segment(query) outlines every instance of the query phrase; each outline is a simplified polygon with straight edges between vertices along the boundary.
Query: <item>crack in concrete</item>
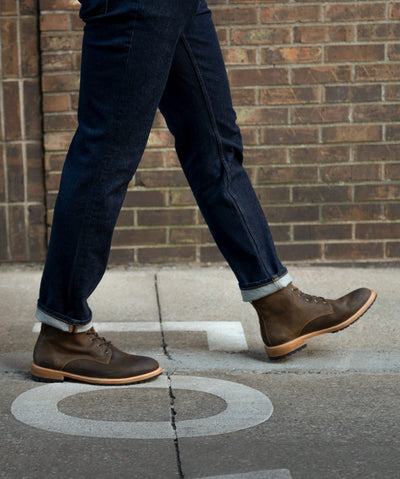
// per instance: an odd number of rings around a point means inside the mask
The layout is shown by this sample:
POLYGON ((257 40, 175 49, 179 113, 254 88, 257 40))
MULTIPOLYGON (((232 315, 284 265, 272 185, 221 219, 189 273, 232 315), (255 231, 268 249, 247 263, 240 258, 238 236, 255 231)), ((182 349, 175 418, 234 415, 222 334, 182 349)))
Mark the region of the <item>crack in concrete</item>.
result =
POLYGON ((160 324, 161 335, 163 351, 165 355, 168 359, 172 360, 172 356, 170 354, 168 350, 168 344, 166 343, 164 330, 163 328, 163 324, 161 308, 159 293, 158 284, 158 278, 156 273, 154 276, 154 281, 156 296, 158 312, 158 316, 160 324))
MULTIPOLYGON (((175 408, 175 397, 173 393, 171 382, 171 373, 166 373, 168 382, 168 386, 170 402, 170 420, 171 426, 173 430, 173 438, 175 450, 178 473, 180 479, 184 479, 184 476, 180 454, 179 442, 175 418, 177 414, 175 408)), ((170 360, 172 360, 172 356, 170 354, 168 350, 168 344, 166 343, 164 330, 163 327, 163 322, 159 292, 158 285, 158 278, 156 273, 154 276, 154 282, 157 302, 158 314, 159 319, 163 351, 166 357, 170 360)))

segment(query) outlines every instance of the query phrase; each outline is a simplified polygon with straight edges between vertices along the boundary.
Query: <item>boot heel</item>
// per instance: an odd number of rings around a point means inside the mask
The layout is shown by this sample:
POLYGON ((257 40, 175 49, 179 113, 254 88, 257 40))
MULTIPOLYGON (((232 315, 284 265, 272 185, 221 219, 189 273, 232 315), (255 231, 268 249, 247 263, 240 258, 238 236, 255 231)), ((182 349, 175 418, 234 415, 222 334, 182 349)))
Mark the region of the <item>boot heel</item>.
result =
POLYGON ((269 357, 269 359, 274 360, 280 359, 295 353, 305 348, 306 346, 305 342, 301 338, 297 338, 297 339, 281 345, 272 347, 264 346, 266 352, 269 357))
POLYGON ((33 380, 41 382, 64 382, 64 376, 61 372, 45 368, 38 366, 33 362, 31 364, 31 375, 33 380))

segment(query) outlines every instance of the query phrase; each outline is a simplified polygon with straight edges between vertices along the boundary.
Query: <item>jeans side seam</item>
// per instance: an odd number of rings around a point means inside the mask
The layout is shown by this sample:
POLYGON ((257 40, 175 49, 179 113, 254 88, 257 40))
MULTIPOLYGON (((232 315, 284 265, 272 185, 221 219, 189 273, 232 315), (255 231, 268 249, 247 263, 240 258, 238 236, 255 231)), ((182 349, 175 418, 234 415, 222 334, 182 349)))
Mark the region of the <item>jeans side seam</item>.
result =
POLYGON ((260 250, 247 222, 246 222, 244 214, 230 188, 230 172, 225 160, 222 148, 222 143, 211 106, 206 87, 199 68, 196 62, 188 41, 184 33, 182 35, 182 41, 190 59, 197 78, 199 82, 201 91, 204 99, 218 148, 221 163, 225 171, 227 180, 226 183, 227 191, 231 197, 235 205, 244 225, 245 225, 248 233, 259 256, 261 262, 264 267, 267 274, 271 277, 271 274, 260 252, 260 250))
MULTIPOLYGON (((95 199, 93 194, 95 187, 100 180, 103 181, 105 170, 103 162, 99 162, 98 164, 90 186, 90 193, 87 197, 91 199, 86 204, 84 216, 87 220, 83 222, 77 245, 77 248, 73 264, 71 268, 70 282, 67 297, 70 298, 72 284, 72 280, 75 275, 79 256, 80 256, 80 246, 87 238, 90 224, 93 217, 93 206, 95 199), (103 172, 100 176, 100 172, 103 167, 103 172)), ((126 81, 128 71, 129 61, 134 35, 137 17, 137 10, 136 8, 132 24, 132 31, 130 37, 130 41, 126 59, 124 76, 126 81)), ((119 108, 116 108, 114 114, 112 122, 118 124, 118 117, 120 114, 119 108)), ((118 95, 118 96, 122 95, 122 88, 118 95)), ((116 107, 119 105, 118 101, 115 102, 116 107)))

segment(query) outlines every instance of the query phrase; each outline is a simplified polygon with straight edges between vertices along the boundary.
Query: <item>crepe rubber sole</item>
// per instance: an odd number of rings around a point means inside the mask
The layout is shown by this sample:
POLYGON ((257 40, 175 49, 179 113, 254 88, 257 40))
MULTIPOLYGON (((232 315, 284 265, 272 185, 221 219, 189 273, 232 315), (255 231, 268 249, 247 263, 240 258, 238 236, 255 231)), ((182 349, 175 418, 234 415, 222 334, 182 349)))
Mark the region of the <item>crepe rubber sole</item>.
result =
POLYGON ((71 379, 76 381, 101 385, 121 385, 142 382, 159 376, 162 372, 162 368, 160 366, 159 368, 147 373, 135 376, 119 378, 101 378, 85 376, 57 370, 41 367, 32 362, 31 365, 31 371, 32 379, 42 382, 62 382, 66 379, 71 379))
POLYGON ((265 349, 270 359, 274 360, 276 359, 280 359, 295 353, 306 347, 306 340, 319 335, 329 333, 334 333, 346 328, 359 319, 370 307, 374 302, 376 298, 376 293, 371 290, 371 295, 359 310, 346 320, 332 327, 320 330, 300 336, 297 338, 277 346, 265 346, 265 349))

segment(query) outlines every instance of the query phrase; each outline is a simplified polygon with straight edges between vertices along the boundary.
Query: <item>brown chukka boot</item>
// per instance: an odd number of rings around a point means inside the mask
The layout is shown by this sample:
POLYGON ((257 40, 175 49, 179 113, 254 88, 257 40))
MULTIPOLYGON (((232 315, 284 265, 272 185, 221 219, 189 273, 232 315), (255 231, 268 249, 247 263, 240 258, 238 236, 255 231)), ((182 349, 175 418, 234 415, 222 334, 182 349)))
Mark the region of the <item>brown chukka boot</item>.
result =
POLYGON ((148 357, 132 355, 122 352, 111 343, 98 335, 93 328, 85 332, 75 333, 65 332, 42 323, 41 331, 34 349, 33 360, 31 367, 32 378, 39 381, 54 382, 68 378, 83 382, 106 385, 115 384, 128 384, 147 380, 155 377, 163 372, 157 361, 148 357))
POLYGON ((291 283, 289 285, 275 293, 251 302, 258 314, 262 336, 268 356, 272 359, 278 359, 295 352, 306 346, 305 341, 310 338, 318 335, 338 331, 345 328, 357 320, 374 302, 376 295, 374 291, 364 288, 358 289, 336 300, 332 300, 309 295, 302 292, 291 283))

